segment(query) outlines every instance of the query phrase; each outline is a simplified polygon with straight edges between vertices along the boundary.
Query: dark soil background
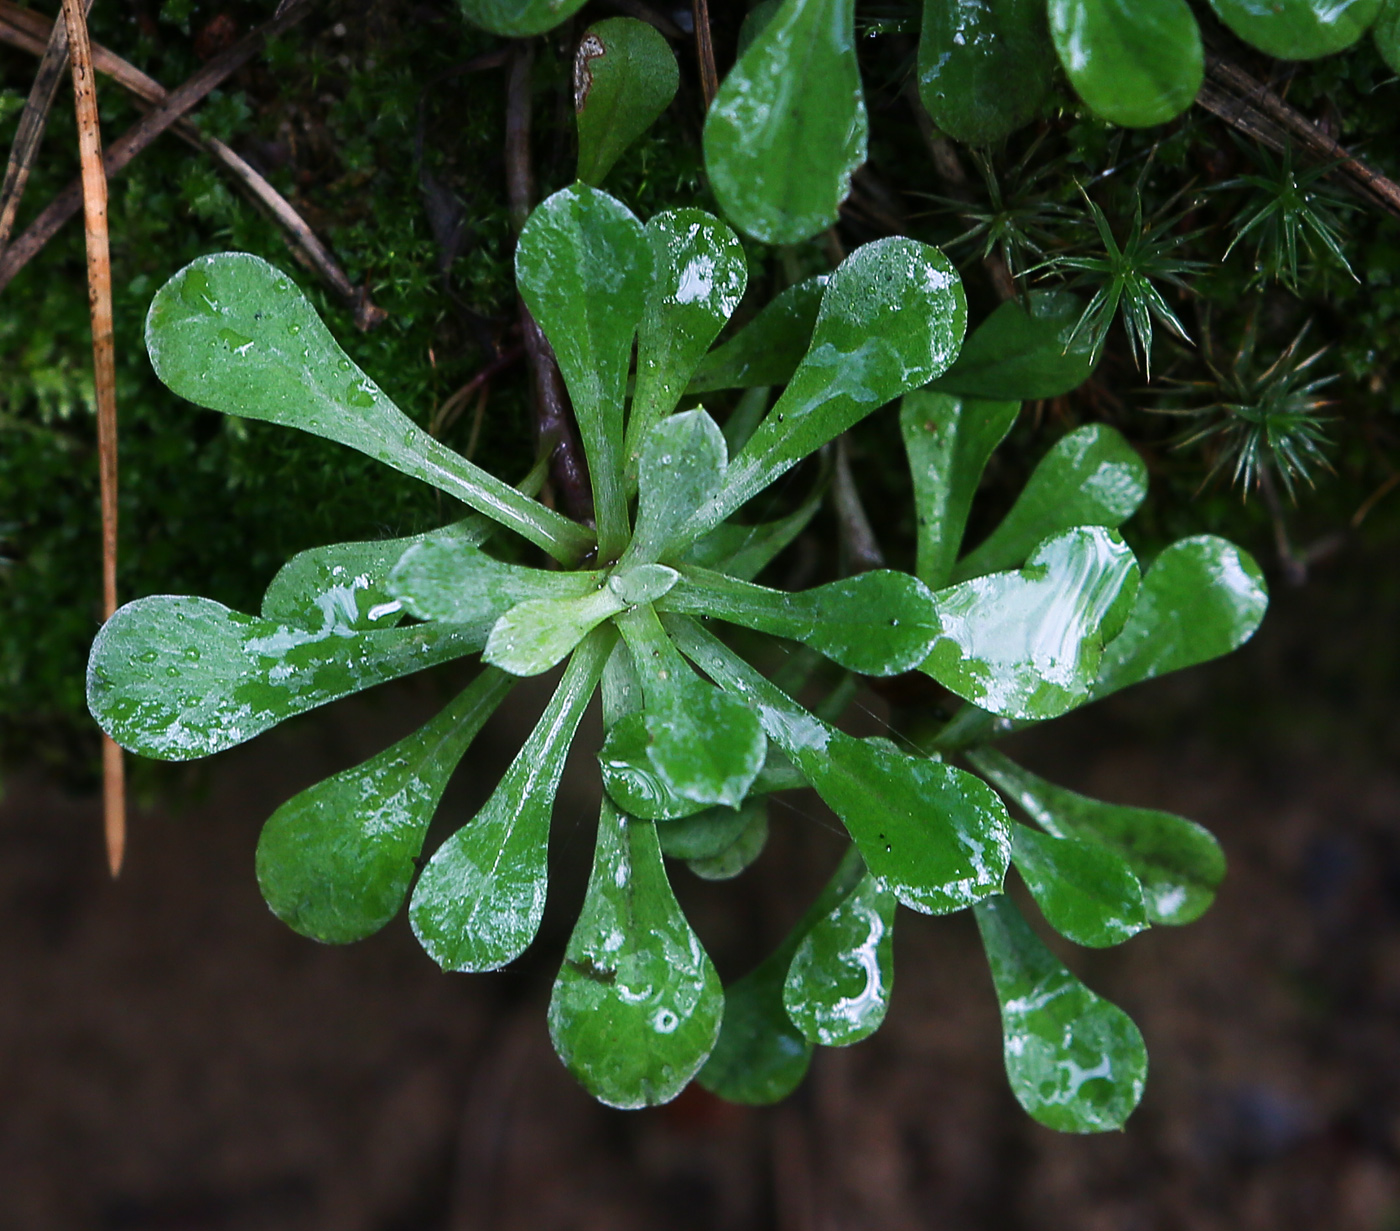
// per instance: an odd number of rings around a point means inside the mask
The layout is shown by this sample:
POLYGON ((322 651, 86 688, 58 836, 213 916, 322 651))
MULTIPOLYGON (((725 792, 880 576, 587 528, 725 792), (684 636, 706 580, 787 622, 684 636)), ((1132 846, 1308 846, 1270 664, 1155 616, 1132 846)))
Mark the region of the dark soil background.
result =
MULTIPOLYGON (((430 711, 434 682, 392 689, 305 719, 216 760, 203 777, 172 776, 186 803, 136 812, 126 874, 113 884, 104 875, 98 802, 36 777, 12 779, 0 815, 0 1227, 39 1231, 432 1231, 457 1228, 1014 1229, 1045 1231, 1384 1230, 1400 1226, 1400 796, 1392 726, 1377 716, 1393 691, 1395 558, 1342 558, 1306 590, 1281 592, 1260 636, 1235 658, 1144 687, 1018 740, 1021 757, 1064 783, 1113 800, 1178 809, 1212 827, 1232 865, 1216 906, 1195 926, 1149 933, 1114 951, 1071 955, 1076 971, 1139 1020, 1153 1057, 1147 1097, 1122 1134, 1063 1137, 1029 1122, 1009 1095, 1001 1069, 997 1012, 971 919, 901 916, 894 1006, 881 1033, 850 1051, 820 1051, 806 1085, 785 1106, 730 1108, 693 1089, 668 1108, 628 1114, 593 1105, 553 1057, 543 1021, 551 980, 586 877, 594 816, 586 730, 555 814, 555 883, 543 935, 517 968, 494 976, 444 976, 418 949, 403 917, 359 947, 322 948, 285 930, 261 904, 251 864, 259 823, 292 791, 381 747, 430 711)), ((676 868, 678 890, 727 979, 743 972, 799 912, 835 858, 836 842, 816 802, 800 800, 776 819, 771 847, 745 878, 716 889, 676 868)), ((443 809, 447 825, 469 814, 543 701, 538 689, 497 716, 443 809)))

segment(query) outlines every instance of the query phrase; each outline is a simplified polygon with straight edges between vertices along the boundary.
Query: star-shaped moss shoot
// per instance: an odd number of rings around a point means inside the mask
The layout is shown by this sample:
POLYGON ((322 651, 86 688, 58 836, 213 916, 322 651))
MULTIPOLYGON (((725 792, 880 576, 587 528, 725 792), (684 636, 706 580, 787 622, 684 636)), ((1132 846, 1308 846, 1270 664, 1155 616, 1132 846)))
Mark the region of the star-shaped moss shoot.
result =
POLYGON ((358 449, 461 500, 474 515, 414 538, 323 547, 294 557, 274 579, 256 616, 198 597, 155 595, 125 605, 98 634, 89 664, 89 705, 103 728, 132 752, 175 761, 217 753, 316 705, 456 657, 480 654, 484 668, 460 696, 416 734, 290 799, 267 821, 257 851, 258 878, 272 911, 303 935, 337 944, 371 935, 409 902, 410 923, 427 952, 448 971, 494 971, 530 945, 545 907, 550 820, 563 764, 585 709, 601 685, 607 739, 598 757, 605 789, 592 878, 553 993, 548 1024, 558 1053, 596 1098, 631 1108, 672 1099, 692 1078, 741 1102, 781 1098, 801 1076, 814 1045, 852 1044, 880 1025, 892 983, 891 937, 896 904, 931 915, 987 904, 982 926, 1004 1002, 1043 982, 1066 1009, 1007 1012, 1007 1055, 1033 1037, 1035 1068, 1012 1079, 1032 1115, 1081 1132, 1122 1122, 1141 1091, 1140 1038, 1041 949, 1000 894, 1014 861, 1053 925, 1085 944, 1116 943, 1152 922, 1183 922, 1203 910, 1222 871, 1213 841, 1181 818, 1104 806, 1041 782, 980 746, 1015 720, 1049 718, 1116 687, 1225 651, 1253 632, 1264 600, 1252 562, 1220 540, 1189 540, 1164 554, 1145 578, 1115 529, 1143 497, 1142 463, 1110 429, 1082 429, 1055 446, 997 532, 959 559, 968 506, 987 458, 1014 418, 1016 406, 919 391, 953 363, 966 328, 962 286, 941 252, 898 237, 860 247, 823 282, 797 288, 712 352, 746 285, 743 250, 725 224, 698 209, 662 213, 644 225, 614 198, 579 182, 542 202, 523 231, 515 260, 520 293, 553 344, 575 409, 592 481, 597 530, 566 519, 526 494, 487 474, 420 430, 345 355, 289 279, 255 256, 228 253, 195 261, 159 291, 148 315, 148 350, 163 381, 198 405, 303 429, 358 449), (792 594, 753 581, 814 514, 821 489, 777 522, 747 521, 745 505, 777 479, 879 407, 906 394, 902 418, 919 502, 919 576, 881 569, 792 594), (762 847, 772 791, 812 785, 846 826, 853 844, 832 881, 781 949, 726 992, 669 888, 665 854, 714 879, 739 873, 762 847), (794 700, 804 665, 825 657, 849 678, 924 670, 970 702, 936 747, 916 753, 839 731, 833 704, 811 712, 794 700), (449 777, 514 680, 562 665, 545 712, 477 816, 438 846, 412 884, 426 833, 449 777), (797 643, 790 679, 768 680, 716 634, 727 623, 797 643), (722 432, 693 392, 771 382, 777 369, 785 386, 770 407, 747 396, 722 432), (946 757, 964 751, 1040 828, 1014 825, 997 790, 946 757), (1083 1081, 1041 1089, 1064 1056, 1085 1068, 1083 1081), (504 529, 526 541, 507 553, 491 540, 504 529), (528 565, 532 544, 553 566, 528 565))

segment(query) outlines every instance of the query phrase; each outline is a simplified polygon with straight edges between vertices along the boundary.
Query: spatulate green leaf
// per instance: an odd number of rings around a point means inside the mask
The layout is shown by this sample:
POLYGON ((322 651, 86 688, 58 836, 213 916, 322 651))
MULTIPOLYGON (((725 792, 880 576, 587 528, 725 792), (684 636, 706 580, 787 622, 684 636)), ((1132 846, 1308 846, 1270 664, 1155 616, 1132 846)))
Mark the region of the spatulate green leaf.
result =
POLYGON ((511 688, 511 678, 489 668, 452 703, 423 728, 360 765, 344 771, 298 794, 278 808, 264 825, 257 848, 257 874, 262 893, 273 913, 301 934, 326 943, 347 943, 365 938, 383 927, 399 910, 413 876, 423 840, 451 774, 480 729, 511 688))
POLYGON ((1121 633, 1107 645, 1092 694, 1098 698, 1123 687, 1229 653, 1249 639, 1261 623, 1269 600, 1262 572, 1249 553, 1214 535, 1181 539, 1160 553, 1144 577, 1133 608, 1121 633))
POLYGON ((786 1013, 810 1043, 827 1046, 847 1046, 863 1040, 881 1026, 888 1008, 894 976, 892 942, 896 898, 868 873, 805 936, 794 955, 785 979, 783 998, 786 1013))
MULTIPOLYGON (((623 716, 610 726, 598 757, 604 789, 618 806, 630 815, 650 820, 673 820, 709 810, 708 804, 676 794, 654 765, 648 753, 652 742, 643 713, 639 711, 623 716)), ((733 809, 725 807, 714 810, 737 816, 733 809)))
POLYGON ((314 629, 253 617, 200 597, 156 595, 123 605, 104 626, 93 643, 87 671, 87 703, 98 724, 122 747, 161 760, 190 760, 230 748, 293 716, 374 685, 479 650, 485 641, 486 626, 448 624, 359 632, 333 624, 314 629))
POLYGON ((721 84, 707 116, 703 141, 706 167, 714 193, 726 215, 751 236, 768 243, 798 243, 811 237, 836 222, 839 206, 849 193, 851 176, 865 160, 868 122, 855 50, 854 0, 784 0, 721 84))
POLYGON ((1001 1007, 1005 1064, 1013 1094, 1030 1116, 1048 1127, 1063 1132, 1090 1133, 1120 1128, 1140 1101, 1147 1073, 1147 1054, 1139 1029, 1121 1009, 1094 994, 1069 972, 1033 933, 1010 899, 1000 894, 976 905, 975 914, 1001 1007))
POLYGON ((690 871, 702 879, 713 881, 729 880, 741 874, 761 855, 767 843, 769 828, 767 809, 760 800, 753 806, 747 805, 739 811, 745 819, 745 825, 733 842, 713 855, 690 858, 687 862, 690 871))
POLYGON ((1077 328, 1084 314, 1084 303, 1070 291, 1031 291, 1028 308, 1014 299, 1001 305, 971 333, 952 366, 932 384, 932 388, 951 394, 996 400, 1028 401, 1058 397, 1077 388, 1091 376, 1102 354, 1095 350, 1091 331, 1077 328))
POLYGON ((418 619, 463 622, 494 621, 516 605, 538 599, 582 599, 597 592, 606 579, 601 572, 552 571, 507 564, 492 557, 466 539, 438 537, 412 543, 404 549, 389 575, 386 587, 393 598, 418 619))
POLYGON ((1033 119, 1053 80, 1052 50, 1044 6, 1033 0, 925 0, 918 58, 920 99, 939 128, 956 140, 978 147, 998 143, 1033 119))
POLYGON ((446 971, 482 971, 500 969, 524 951, 538 930, 547 892, 547 847, 554 800, 569 747, 616 639, 612 629, 599 629, 575 652, 549 705, 480 813, 441 845, 425 867, 412 896, 409 920, 424 950, 446 971))
POLYGON ((808 932, 851 892, 864 874, 864 867, 853 849, 847 853, 824 889, 777 949, 755 969, 725 989, 725 1011, 719 1040, 697 1079, 701 1086, 728 1101, 762 1106, 780 1101, 800 1083, 808 1068, 813 1047, 792 1022, 784 1006, 784 985, 793 957, 808 932))
POLYGON ((635 475, 636 457, 649 430, 675 408, 705 354, 742 299, 747 283, 747 262, 737 236, 717 218, 696 208, 659 213, 645 225, 656 272, 638 332, 637 376, 626 434, 628 473, 635 475))
POLYGON ((1204 77, 1203 51, 1197 22, 1185 0, 1049 0, 1050 27, 1055 48, 1072 85, 1090 109, 1103 119, 1127 127, 1144 127, 1165 123, 1190 108, 1204 77))
POLYGON ((1382 0, 1209 0, 1211 7, 1222 22, 1244 41, 1273 57, 1288 60, 1309 60, 1342 51, 1357 42, 1373 24, 1382 10, 1382 0))
POLYGON ((801 592, 776 591, 705 569, 686 568, 678 584, 658 603, 659 609, 685 614, 707 615, 809 645, 846 669, 878 677, 899 674, 921 664, 939 634, 940 619, 933 597, 922 583, 905 573, 878 569, 801 592))
POLYGON ((828 276, 820 275, 790 286, 775 297, 729 340, 706 355, 696 369, 687 388, 687 393, 696 394, 726 389, 784 385, 793 375, 810 346, 828 276))
POLYGON ((585 32, 576 51, 574 69, 574 98, 579 144, 578 179, 593 186, 599 186, 623 151, 652 125, 674 98, 680 81, 675 57, 663 36, 650 24, 634 18, 616 17, 596 23, 585 32))
POLYGON ((575 926, 551 998, 548 1019, 551 1039, 560 1058, 596 1099, 615 1108, 636 1108, 669 1102, 684 1088, 710 1055, 719 1033, 725 1003, 719 977, 674 897, 665 873, 654 824, 622 815, 605 799, 602 806, 594 864, 582 912, 575 926))
POLYGON ((722 432, 704 410, 693 410, 672 416, 653 425, 641 446, 639 469, 639 499, 636 528, 620 563, 654 561, 669 556, 674 548, 685 544, 681 533, 691 516, 720 490, 728 464, 728 452, 722 432))
POLYGON ((443 491, 516 532, 564 562, 573 563, 591 548, 590 533, 461 457, 413 424, 345 354, 292 281, 264 260, 246 253, 224 253, 197 259, 174 276, 156 294, 146 320, 146 345, 158 377, 175 393, 203 407, 296 428, 358 450, 443 491))
POLYGON ((496 34, 519 38, 540 34, 560 24, 582 7, 584 0, 456 0, 466 20, 496 34))
POLYGON ((1009 822, 1000 798, 975 776, 939 761, 904 755, 883 742, 854 739, 814 717, 697 625, 683 617, 669 617, 666 626, 682 650, 710 676, 754 706, 770 738, 786 754, 846 826, 871 873, 911 909, 930 914, 952 913, 1000 890, 1009 861, 1009 822))
POLYGON ((1382 58, 1391 71, 1400 74, 1400 0, 1384 0, 1380 13, 1373 28, 1373 35, 1376 46, 1382 58))
POLYGON ((920 580, 934 590, 945 585, 956 561, 972 500, 989 457, 1010 430, 1020 410, 1019 402, 991 402, 923 390, 907 393, 901 403, 900 423, 913 481, 916 506, 917 550, 916 571, 920 580))
POLYGON ((903 237, 878 240, 854 251, 830 277, 808 353, 780 397, 738 456, 732 459, 723 489, 698 515, 700 530, 713 527, 795 464, 888 401, 922 385, 946 369, 959 350, 966 324, 966 299, 956 270, 939 250, 903 237))
POLYGON ((1148 927, 1148 921, 1142 885, 1124 859, 1111 849, 1098 843, 1047 835, 1017 824, 1012 830, 1012 860, 1048 922, 1062 935, 1082 946, 1101 948, 1119 944, 1148 927))
POLYGON ((1147 473, 1145 463, 1116 430, 1105 425, 1088 425, 1067 434, 1041 460, 1009 513, 987 539, 956 564, 951 577, 952 582, 1020 566, 1040 542, 1060 530, 1089 524, 1117 528, 1137 510, 1147 492, 1147 473))
POLYGON ((515 255, 516 279, 522 298, 551 343, 570 394, 588 461, 598 525, 600 559, 614 559, 626 544, 629 532, 623 471, 624 399, 633 338, 654 279, 652 250, 641 224, 619 201, 580 182, 550 196, 534 210, 521 233, 515 255))
POLYGON ((1137 589, 1138 573, 1135 557, 1117 535, 1098 526, 1082 526, 1054 535, 1036 548, 1022 570, 984 575, 942 590, 933 595, 942 629, 921 669, 960 696, 1001 717, 1032 719, 1054 718, 1088 700, 1102 660, 1104 643, 1121 629, 1137 589))
POLYGON ((968 759, 1034 821, 1054 837, 1099 843, 1122 858, 1140 881, 1148 920, 1154 924, 1181 925, 1198 919, 1210 905, 1226 871, 1225 857, 1217 841, 1205 828, 1187 819, 1164 811, 1116 805, 1095 800, 1054 785, 1025 770, 992 748, 969 751, 968 759))
POLYGON ((673 646, 650 607, 642 606, 621 615, 617 623, 631 653, 645 698, 645 726, 649 739, 647 756, 663 782, 674 794, 707 805, 739 806, 764 763, 767 743, 757 716, 740 701, 699 678, 673 646))
POLYGON ((662 852, 669 857, 688 860, 705 860, 717 857, 733 846, 760 814, 766 815, 766 799, 751 795, 740 808, 714 807, 658 825, 657 832, 662 852))

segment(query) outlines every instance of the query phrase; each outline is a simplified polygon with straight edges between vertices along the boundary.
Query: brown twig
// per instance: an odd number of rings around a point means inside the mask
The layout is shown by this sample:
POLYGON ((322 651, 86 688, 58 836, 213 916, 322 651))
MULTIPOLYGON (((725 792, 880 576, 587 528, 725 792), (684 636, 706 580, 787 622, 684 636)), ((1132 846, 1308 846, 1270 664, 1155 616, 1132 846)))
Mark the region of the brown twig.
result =
POLYGON ((1206 54, 1207 79, 1196 98, 1196 104, 1279 153, 1294 141, 1317 160, 1335 162, 1335 171, 1347 178, 1357 189, 1390 212, 1400 217, 1400 186, 1345 149, 1267 87, 1221 55, 1210 50, 1206 54))
MULTIPOLYGON (((116 610, 117 514, 117 426, 111 276, 107 226, 107 191, 94 75, 83 0, 63 0, 63 15, 68 33, 79 142, 94 364, 102 523, 102 578, 104 618, 110 618, 116 610)), ((122 755, 117 745, 104 735, 103 756, 104 784, 104 828, 110 872, 115 877, 121 869, 125 845, 125 801, 122 755)))
POLYGON ((848 572, 853 574, 884 567, 885 559, 862 502, 851 472, 848 435, 844 434, 836 441, 836 457, 832 487, 832 494, 839 525, 840 539, 848 572))
MULTIPOLYGON (((102 164, 109 180, 205 96, 261 50, 267 40, 307 15, 314 0, 294 0, 282 8, 276 17, 209 62, 201 70, 173 92, 105 151, 102 164)), ((75 182, 62 191, 0 258, 0 292, 64 224, 82 208, 82 183, 75 182)))
MULTIPOLYGON (((551 345, 521 299, 517 297, 525 351, 530 361, 536 397, 536 420, 537 444, 555 440, 550 467, 551 479, 569 515, 581 521, 592 519, 591 490, 567 394, 551 345)), ((506 122, 506 181, 512 227, 518 236, 528 218, 533 200, 533 179, 530 150, 532 43, 522 41, 517 47, 508 79, 506 122)))
MULTIPOLYGON (((0 190, 0 254, 8 243, 18 211, 46 126, 49 114, 68 69, 68 39, 66 22, 54 22, 41 55, 41 60, 19 123, 0 190)), ((86 0, 87 9, 91 8, 92 0, 86 0)))
POLYGON ((693 0, 693 16, 697 55, 703 96, 707 113, 718 90, 718 82, 710 19, 707 0, 693 0))

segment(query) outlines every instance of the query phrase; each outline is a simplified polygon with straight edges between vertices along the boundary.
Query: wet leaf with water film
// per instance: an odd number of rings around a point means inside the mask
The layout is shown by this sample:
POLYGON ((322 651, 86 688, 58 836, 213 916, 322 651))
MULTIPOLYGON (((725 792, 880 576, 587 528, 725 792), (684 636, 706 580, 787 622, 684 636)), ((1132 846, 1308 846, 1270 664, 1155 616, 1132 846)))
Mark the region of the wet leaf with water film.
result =
POLYGON ((597 519, 599 558, 614 559, 627 542, 629 532, 623 471, 624 400, 633 339, 654 280, 652 249, 640 222, 618 200, 579 182, 551 195, 534 210, 521 233, 515 253, 516 280, 523 300, 552 345, 571 398, 588 462, 597 519))
POLYGON ((92 645, 87 672, 87 706, 101 727, 122 747, 145 756, 166 760, 191 760, 230 748, 293 716, 361 690, 479 650, 485 642, 487 624, 436 624, 362 632, 331 624, 314 630, 247 615, 201 597, 156 595, 125 604, 106 622, 92 645))
POLYGON ((1096 116, 1125 127, 1146 127, 1168 122, 1192 106, 1204 78, 1204 61, 1200 33, 1194 16, 1185 0, 1049 0, 1050 27, 1056 51, 1074 89, 1096 116))
POLYGON ((616 640, 612 629, 595 631, 575 652, 549 705, 481 811, 439 847, 425 867, 412 896, 409 915, 415 933, 426 952, 446 971, 482 971, 499 969, 523 952, 536 935, 543 912, 547 889, 547 852, 551 817, 559 780, 572 740, 616 640))
POLYGON ((1088 701, 1104 655, 1104 643, 1122 629, 1138 586, 1138 569, 1132 553, 1117 535, 1099 526, 1081 526, 1055 535, 1039 545, 1021 570, 989 574, 940 590, 934 596, 942 629, 921 669, 960 696, 991 713, 1010 718, 1047 720, 1088 701))
POLYGON ((939 613, 931 593, 916 578, 891 570, 874 570, 798 593, 773 590, 715 572, 687 567, 676 585, 658 604, 659 609, 685 614, 706 615, 806 644, 848 670, 875 676, 897 675, 921 664, 940 631, 939 613))
POLYGON ((634 18, 616 17, 597 22, 586 30, 576 51, 574 67, 574 98, 579 144, 578 179, 595 187, 601 183, 621 154, 652 125, 674 98, 680 81, 675 57, 664 37, 651 24, 634 18))
POLYGON ((966 753, 973 765, 1042 828, 1055 837, 1099 843, 1122 858, 1140 881, 1148 920, 1153 924, 1182 925, 1198 919, 1211 904, 1226 871, 1225 857, 1216 839, 1203 827, 1183 817, 1157 810, 1117 805, 1089 798, 1052 784, 1027 771, 992 748, 980 748, 966 753))
POLYGON ((1010 858, 1009 821, 1000 798, 977 777, 940 761, 905 755, 881 741, 854 739, 814 717, 703 629, 684 617, 668 617, 667 627, 684 653, 712 677, 754 706, 768 734, 844 823, 869 870, 908 907, 926 914, 943 914, 961 910, 1001 888, 1010 858))
POLYGON ((937 249, 903 237, 878 240, 856 250, 831 274, 808 353, 784 391, 740 453, 732 458, 724 487, 698 516, 698 529, 709 530, 793 466, 888 401, 922 385, 946 369, 956 355, 966 326, 966 303, 961 281, 952 264, 937 249))
POLYGON ((1144 577, 1133 608, 1121 633, 1106 647, 1092 694, 1099 698, 1121 688, 1230 653, 1250 638, 1261 623, 1269 600, 1262 572, 1249 554, 1228 541, 1214 536, 1199 536, 1176 541, 1158 555, 1144 577))
POLYGON ((954 139, 973 146, 992 146, 1032 121, 1053 80, 1053 55, 1044 6, 1036 0, 925 0, 918 56, 919 95, 938 128, 954 139))
POLYGON ((1286 60, 1306 60, 1334 54, 1355 44, 1375 22, 1383 7, 1383 0, 1209 0, 1210 6, 1223 23, 1245 42, 1273 57, 1286 60))
POLYGON ((625 816, 603 799, 593 868, 584 902, 553 989, 548 1016, 550 1035, 559 1057, 593 1096, 611 1107, 636 1108, 666 1103, 677 1095, 706 1061, 719 1034, 725 1001, 719 977, 675 899, 667 879, 654 824, 625 816))
POLYGON ((684 541, 681 531, 693 514, 721 488, 728 463, 728 451, 722 432, 705 411, 697 409, 674 415, 654 425, 641 445, 639 471, 639 500, 634 534, 620 562, 653 561, 669 556, 674 548, 684 541))
POLYGON ((888 1008, 894 975, 892 941, 896 899, 876 878, 868 874, 808 932, 795 952, 784 983, 784 1006, 790 1018, 811 1044, 845 1046, 861 1041, 880 1028, 888 1008))
POLYGON ((278 808, 264 825, 257 848, 257 874, 263 896, 274 913, 297 932, 326 943, 350 943, 375 933, 397 913, 407 892, 426 833, 450 776, 479 730, 511 688, 511 678, 488 668, 451 704, 423 728, 357 767, 343 771, 295 796, 278 808))
POLYGON ((724 78, 707 116, 703 140, 706 168, 715 195, 726 215, 748 234, 766 243, 789 244, 807 240, 837 221, 839 206, 849 193, 851 176, 865 160, 868 124, 855 47, 854 0, 785 0, 724 78))
POLYGON ((171 278, 154 297, 146 321, 146 345, 158 377, 176 394, 212 410, 292 427, 344 444, 434 486, 511 529, 568 564, 586 554, 593 538, 586 530, 467 461, 419 428, 349 359, 292 281, 261 258, 243 253, 226 253, 198 258, 171 278))
POLYGON ((1088 425, 1063 436, 1039 463, 1012 508, 991 535, 955 565, 950 580, 957 582, 987 573, 1019 567, 1038 544, 1058 531, 1089 524, 1117 528, 1138 509, 1147 492, 1147 471, 1142 459, 1115 429, 1104 425, 1088 425))
POLYGON ((1006 1070, 1013 1093, 1023 1108, 1037 1121, 1057 1131, 1087 1133, 1120 1128, 1140 1101, 1146 1079, 1147 1055, 1139 1029, 1121 1009, 1091 992, 1040 942, 1010 899, 1000 894, 976 905, 975 913, 1001 1008, 1006 1070))
POLYGON ((1099 949, 1121 943, 1149 926, 1142 885, 1124 859, 1105 845, 1076 839, 1049 835, 1015 824, 1012 831, 1012 860, 1049 924, 1074 943, 1099 949))
POLYGON ((970 506, 989 457, 1013 425, 1020 409, 1019 402, 989 402, 918 389, 904 396, 901 404, 900 423, 914 486, 917 536, 916 575, 932 590, 946 585, 961 544, 970 506))
POLYGON ((655 276, 638 332, 637 376, 626 434, 628 472, 635 474, 635 457, 652 426, 672 413, 709 348, 742 299, 747 283, 747 262, 737 237, 723 222, 700 209, 681 209, 658 214, 645 225, 654 256, 655 276))

